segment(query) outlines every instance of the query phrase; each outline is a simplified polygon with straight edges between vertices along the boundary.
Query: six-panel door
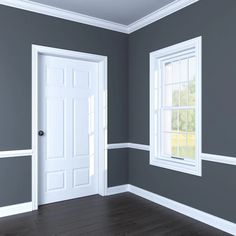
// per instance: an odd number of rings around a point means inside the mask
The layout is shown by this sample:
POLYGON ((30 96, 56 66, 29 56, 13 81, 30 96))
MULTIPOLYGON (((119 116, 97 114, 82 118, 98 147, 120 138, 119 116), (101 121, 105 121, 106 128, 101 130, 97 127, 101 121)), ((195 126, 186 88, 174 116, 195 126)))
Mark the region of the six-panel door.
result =
POLYGON ((98 67, 97 63, 76 60, 49 56, 40 56, 39 91, 39 130, 44 131, 44 135, 39 137, 39 204, 43 204, 96 194, 98 190, 98 117, 98 67))

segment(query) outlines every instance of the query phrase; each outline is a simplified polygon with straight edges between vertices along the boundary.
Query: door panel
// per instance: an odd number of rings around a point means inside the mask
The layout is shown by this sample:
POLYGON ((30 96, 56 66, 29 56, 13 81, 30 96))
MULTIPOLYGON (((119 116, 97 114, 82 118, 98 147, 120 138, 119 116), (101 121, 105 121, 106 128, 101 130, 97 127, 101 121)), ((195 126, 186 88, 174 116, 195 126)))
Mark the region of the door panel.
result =
POLYGON ((74 182, 73 186, 74 188, 78 187, 82 185, 88 185, 89 183, 89 168, 82 168, 80 169, 74 169, 73 172, 74 182))
POLYGON ((89 89, 90 85, 90 76, 89 72, 85 71, 73 70, 73 87, 76 88, 85 89, 89 89))
POLYGON ((96 194, 98 191, 98 97, 98 65, 95 63, 49 56, 40 56, 39 60, 40 64, 39 83, 39 130, 45 131, 45 135, 39 137, 39 204, 43 204, 96 194))
POLYGON ((52 98, 46 98, 46 117, 47 143, 46 142, 47 150, 47 156, 46 154, 47 159, 61 158, 65 158, 64 153, 64 127, 65 129, 64 122, 65 112, 64 99, 56 98, 58 99, 52 98), (55 120, 54 117, 58 117, 55 120))
POLYGON ((64 87, 65 85, 64 72, 64 68, 59 68, 47 67, 46 70, 47 75, 46 76, 46 82, 47 86, 64 87))
POLYGON ((47 182, 46 188, 47 186, 46 191, 49 192, 55 190, 61 190, 65 188, 65 171, 53 171, 55 172, 50 172, 46 173, 46 184, 47 182))
POLYGON ((74 138, 73 142, 74 146, 74 157, 79 157, 82 155, 89 155, 89 128, 88 123, 89 125, 88 99, 74 99, 73 104, 73 108, 74 118, 73 116, 74 127, 73 134, 74 132, 73 138, 74 138))

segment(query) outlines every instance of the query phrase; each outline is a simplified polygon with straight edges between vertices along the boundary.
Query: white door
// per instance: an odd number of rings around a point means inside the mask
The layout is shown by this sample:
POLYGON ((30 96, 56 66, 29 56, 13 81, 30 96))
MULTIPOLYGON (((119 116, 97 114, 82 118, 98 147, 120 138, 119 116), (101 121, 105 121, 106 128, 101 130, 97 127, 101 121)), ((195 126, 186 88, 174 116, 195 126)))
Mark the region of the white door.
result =
POLYGON ((98 67, 97 63, 57 57, 41 55, 39 59, 39 131, 39 168, 39 204, 43 204, 91 195, 98 193, 98 67))

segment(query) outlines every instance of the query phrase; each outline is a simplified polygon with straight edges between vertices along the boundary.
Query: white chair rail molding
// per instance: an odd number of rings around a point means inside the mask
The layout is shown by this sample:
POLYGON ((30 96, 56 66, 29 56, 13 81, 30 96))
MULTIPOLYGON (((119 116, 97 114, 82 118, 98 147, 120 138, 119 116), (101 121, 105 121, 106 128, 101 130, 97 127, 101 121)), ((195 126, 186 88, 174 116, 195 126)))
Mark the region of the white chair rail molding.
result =
MULTIPOLYGON (((201 153, 200 155, 200 159, 203 161, 207 161, 219 163, 230 165, 236 165, 236 157, 233 157, 220 155, 205 153, 201 153)), ((150 151, 150 146, 148 145, 133 143, 111 143, 113 144, 108 144, 108 150, 120 149, 124 149, 128 148, 145 151, 150 151)))

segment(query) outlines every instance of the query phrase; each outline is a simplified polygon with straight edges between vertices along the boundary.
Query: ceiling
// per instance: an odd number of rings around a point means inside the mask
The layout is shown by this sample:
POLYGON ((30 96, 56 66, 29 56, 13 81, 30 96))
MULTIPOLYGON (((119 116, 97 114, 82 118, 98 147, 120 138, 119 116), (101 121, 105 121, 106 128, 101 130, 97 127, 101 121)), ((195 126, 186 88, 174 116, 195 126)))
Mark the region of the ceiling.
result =
POLYGON ((86 15, 117 23, 124 25, 129 25, 151 13, 161 8, 170 3, 176 0, 117 0, 119 1, 113 0, 31 0, 31 2, 35 2, 67 10, 86 15))

